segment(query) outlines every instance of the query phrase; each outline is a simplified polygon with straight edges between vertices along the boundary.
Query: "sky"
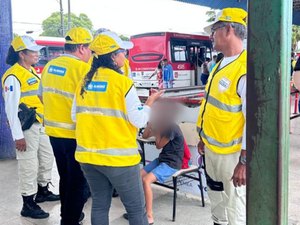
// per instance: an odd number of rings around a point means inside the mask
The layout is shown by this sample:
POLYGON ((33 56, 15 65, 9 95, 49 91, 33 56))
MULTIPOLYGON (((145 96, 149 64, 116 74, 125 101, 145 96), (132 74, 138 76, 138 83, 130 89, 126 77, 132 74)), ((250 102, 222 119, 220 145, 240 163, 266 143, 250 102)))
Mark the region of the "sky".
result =
MULTIPOLYGON (((208 18, 205 13, 210 10, 210 8, 193 5, 171 0, 70 0, 71 12, 76 14, 77 16, 81 13, 85 13, 91 20, 95 30, 99 28, 107 28, 121 35, 129 36, 146 32, 163 31, 169 31, 189 33, 196 33, 203 32, 203 28, 209 23, 205 22, 208 18)), ((20 35, 24 35, 28 31, 33 31, 32 36, 38 36, 42 31, 41 25, 43 21, 53 13, 60 10, 59 0, 12 0, 12 6, 13 32, 20 35)), ((62 0, 64 13, 68 12, 68 0, 62 0)))

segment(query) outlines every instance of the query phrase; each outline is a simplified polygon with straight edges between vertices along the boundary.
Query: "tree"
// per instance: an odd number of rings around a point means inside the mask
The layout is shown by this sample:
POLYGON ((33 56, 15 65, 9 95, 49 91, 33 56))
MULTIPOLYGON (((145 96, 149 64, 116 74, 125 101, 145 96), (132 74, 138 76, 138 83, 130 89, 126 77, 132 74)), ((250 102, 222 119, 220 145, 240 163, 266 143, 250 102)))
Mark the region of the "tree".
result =
POLYGON ((131 40, 127 37, 123 35, 119 35, 120 38, 124 41, 128 41, 131 40))
POLYGON ((206 14, 209 18, 208 17, 207 22, 211 22, 215 20, 216 16, 216 11, 212 10, 208 11, 207 10, 206 14))
POLYGON ((300 41, 300 26, 294 25, 292 25, 292 51, 295 51, 296 50, 298 41, 300 41))
MULTIPOLYGON (((42 27, 43 31, 42 36, 47 36, 60 37, 65 35, 63 33, 62 35, 61 25, 61 21, 60 12, 54 12, 46 19, 42 22, 42 27)), ((81 13, 78 17, 74 14, 72 13, 70 14, 71 22, 71 27, 84 27, 90 30, 92 30, 93 26, 91 21, 86 14, 81 13)), ((64 29, 65 33, 67 31, 68 23, 68 15, 64 13, 64 29)))

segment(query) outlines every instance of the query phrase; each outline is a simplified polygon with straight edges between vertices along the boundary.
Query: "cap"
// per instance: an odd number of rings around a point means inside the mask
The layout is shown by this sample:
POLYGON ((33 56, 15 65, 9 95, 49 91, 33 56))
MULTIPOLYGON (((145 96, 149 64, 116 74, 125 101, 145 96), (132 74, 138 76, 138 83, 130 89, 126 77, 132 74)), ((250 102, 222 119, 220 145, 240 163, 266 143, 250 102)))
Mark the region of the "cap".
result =
POLYGON ((65 38, 67 44, 86 44, 92 42, 93 38, 93 37, 90 31, 85 28, 81 27, 76 27, 72 28, 66 33, 65 38))
POLYGON ((214 24, 220 21, 227 22, 239 23, 245 26, 246 26, 246 24, 247 12, 244 10, 240 8, 225 8, 219 12, 216 16, 216 17, 212 23, 204 28, 204 30, 205 32, 210 34, 211 33, 211 29, 214 24))
POLYGON ((95 37, 101 33, 105 32, 110 31, 109 29, 105 28, 99 28, 99 29, 95 31, 94 35, 95 37))
POLYGON ((94 51, 97 55, 102 55, 110 53, 115 51, 119 49, 129 49, 133 48, 133 43, 130 41, 124 41, 115 33, 110 31, 106 31, 101 33, 100 33, 89 46, 90 50, 94 51))
POLYGON ((42 48, 45 46, 43 46, 37 45, 37 44, 32 37, 24 35, 25 36, 18 36, 12 40, 11 45, 15 51, 16 52, 21 51, 27 49, 33 51, 38 51, 42 48))

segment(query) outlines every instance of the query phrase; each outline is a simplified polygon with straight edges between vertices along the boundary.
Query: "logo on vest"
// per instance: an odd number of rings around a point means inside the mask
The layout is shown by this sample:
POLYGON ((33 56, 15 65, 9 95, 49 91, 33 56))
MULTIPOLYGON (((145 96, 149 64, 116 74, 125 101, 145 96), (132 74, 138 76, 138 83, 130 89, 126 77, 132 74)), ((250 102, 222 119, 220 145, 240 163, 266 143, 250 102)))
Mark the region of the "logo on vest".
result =
POLYGON ((8 91, 13 92, 13 86, 11 85, 9 86, 5 86, 4 89, 5 92, 10 92, 8 91))
POLYGON ((108 83, 106 82, 97 82, 93 81, 88 85, 87 90, 87 91, 100 92, 106 92, 108 83))
POLYGON ((36 78, 33 77, 33 78, 28 79, 27 82, 28 85, 32 85, 37 83, 38 82, 36 78))
POLYGON ((50 67, 49 65, 48 72, 50 74, 52 74, 60 76, 64 76, 66 72, 66 68, 62 67, 55 66, 51 65, 50 67))
POLYGON ((220 92, 224 92, 225 91, 230 87, 231 81, 228 79, 224 77, 225 78, 222 78, 219 82, 218 87, 220 92))

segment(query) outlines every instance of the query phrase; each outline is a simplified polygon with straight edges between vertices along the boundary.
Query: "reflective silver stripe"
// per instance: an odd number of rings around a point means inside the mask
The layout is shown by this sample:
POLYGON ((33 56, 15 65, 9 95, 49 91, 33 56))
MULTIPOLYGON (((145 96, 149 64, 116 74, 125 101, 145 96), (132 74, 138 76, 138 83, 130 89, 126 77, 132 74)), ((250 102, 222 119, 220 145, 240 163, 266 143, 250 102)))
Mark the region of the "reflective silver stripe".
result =
POLYGON ((55 122, 47 120, 45 120, 44 123, 47 127, 48 126, 54 127, 67 129, 71 130, 75 130, 75 124, 71 124, 59 122, 55 122))
POLYGON ((200 134, 201 128, 197 126, 197 128, 196 129, 198 134, 200 134))
POLYGON ((119 110, 110 109, 106 108, 92 107, 87 107, 77 106, 76 109, 76 113, 84 113, 97 114, 101 115, 117 117, 122 118, 125 120, 129 120, 126 114, 119 110))
POLYGON ((36 113, 42 120, 44 117, 42 114, 38 113, 36 113))
POLYGON ((34 96, 38 95, 38 90, 31 90, 33 91, 29 91, 23 92, 21 93, 21 97, 32 96, 34 96))
POLYGON ((202 129, 201 133, 201 137, 205 138, 210 144, 220 147, 231 147, 238 144, 242 143, 242 137, 241 137, 237 139, 235 139, 227 143, 218 142, 218 141, 213 138, 206 135, 202 129))
POLYGON ((77 147, 76 151, 83 152, 89 152, 98 153, 104 155, 121 156, 133 156, 138 154, 138 150, 136 148, 132 149, 133 148, 117 149, 91 149, 85 148, 81 146, 77 145, 77 147))
POLYGON ((208 103, 209 103, 220 109, 225 110, 223 111, 234 112, 240 112, 242 111, 242 107, 241 103, 240 105, 235 105, 233 106, 225 104, 221 102, 215 98, 209 95, 206 99, 208 103))
POLYGON ((72 93, 71 93, 64 91, 49 87, 43 87, 43 92, 48 92, 57 94, 62 95, 68 98, 72 98, 72 99, 74 98, 74 94, 72 93))

